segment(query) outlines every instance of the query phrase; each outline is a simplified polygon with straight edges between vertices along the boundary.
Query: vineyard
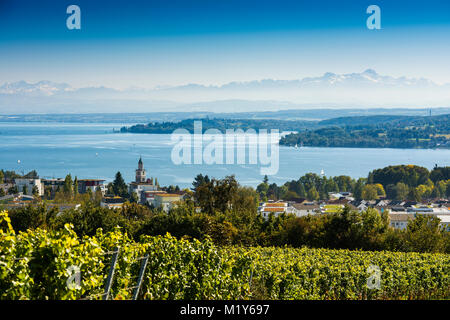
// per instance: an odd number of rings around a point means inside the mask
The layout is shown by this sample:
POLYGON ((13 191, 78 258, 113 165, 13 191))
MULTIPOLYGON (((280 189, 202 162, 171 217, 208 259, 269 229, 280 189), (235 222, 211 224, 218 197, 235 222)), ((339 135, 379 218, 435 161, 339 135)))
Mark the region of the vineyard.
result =
POLYGON ((163 299, 450 299, 450 255, 317 249, 218 247, 209 241, 179 240, 169 235, 153 237, 143 236, 139 242, 132 241, 119 229, 110 233, 103 233, 100 228, 95 236, 79 238, 68 224, 60 231, 30 230, 16 234, 6 212, 0 212, 0 299, 129 299, 163 299), (374 288, 369 285, 371 265, 380 270, 379 286, 374 288), (74 275, 73 270, 78 272, 78 281, 70 282, 74 275))

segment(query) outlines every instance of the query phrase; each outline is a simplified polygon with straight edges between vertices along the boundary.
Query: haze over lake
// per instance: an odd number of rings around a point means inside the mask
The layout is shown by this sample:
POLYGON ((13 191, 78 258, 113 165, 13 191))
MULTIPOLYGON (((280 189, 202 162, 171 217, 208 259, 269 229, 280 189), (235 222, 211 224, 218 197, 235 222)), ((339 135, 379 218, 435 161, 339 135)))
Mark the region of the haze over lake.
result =
MULTIPOLYGON (((80 178, 101 178, 111 182, 116 172, 120 171, 127 182, 133 181, 139 157, 142 156, 148 177, 157 177, 160 185, 178 185, 182 187, 190 187, 195 176, 200 173, 219 178, 234 173, 241 184, 255 186, 263 179, 259 165, 193 165, 176 165, 172 163, 171 156, 173 144, 168 134, 145 134, 113 133, 113 129, 118 129, 122 126, 131 124, 87 123, 0 123, 0 169, 26 172, 36 169, 42 178, 59 177, 63 178, 69 173, 80 178)), ((370 170, 396 164, 413 164, 431 168, 436 164, 443 166, 450 166, 450 150, 402 149, 323 148, 305 147, 298 149, 280 146, 280 161, 278 175, 268 177, 271 182, 281 183, 298 178, 307 172, 320 173, 323 169, 326 176, 347 175, 355 178, 366 177, 370 170)))

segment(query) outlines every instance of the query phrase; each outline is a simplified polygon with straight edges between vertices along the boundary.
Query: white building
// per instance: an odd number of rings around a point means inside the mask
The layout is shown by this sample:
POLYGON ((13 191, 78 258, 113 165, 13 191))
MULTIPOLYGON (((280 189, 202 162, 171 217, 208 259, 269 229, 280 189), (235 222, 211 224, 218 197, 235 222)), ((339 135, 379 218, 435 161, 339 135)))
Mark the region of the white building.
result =
POLYGON ((440 224, 444 227, 446 231, 450 232, 450 215, 438 215, 437 217, 441 220, 440 224))
POLYGON ((172 208, 176 206, 177 202, 181 201, 182 199, 182 195, 180 194, 156 193, 158 194, 155 194, 153 200, 153 201, 149 203, 154 206, 156 208, 162 208, 163 211, 168 212, 172 208))
POLYGON ((291 205, 296 209, 296 216, 300 217, 302 216, 320 214, 321 212, 321 208, 319 204, 314 202, 305 202, 300 204, 295 204, 291 205))
POLYGON ((280 202, 282 201, 278 202, 270 202, 260 203, 260 205, 258 208, 258 212, 266 219, 268 218, 270 214, 273 214, 275 217, 283 213, 288 214, 293 214, 299 217, 299 213, 297 209, 293 206, 286 202, 280 202))
POLYGON ((122 208, 124 203, 125 203, 125 199, 117 196, 113 196, 115 197, 106 197, 102 198, 100 205, 103 208, 114 209, 118 209, 122 208))
MULTIPOLYGON (((428 214, 420 213, 414 213, 408 212, 410 213, 393 213, 389 214, 390 222, 390 226, 394 228, 403 230, 406 229, 409 221, 414 219, 418 215, 416 214, 422 215, 426 215, 428 214)), ((434 214, 436 215, 433 215, 441 220, 440 224, 444 227, 446 231, 450 231, 450 214, 442 214, 444 215, 434 214)), ((430 214, 429 212, 428 215, 430 214)))
POLYGON ((389 214, 390 222, 390 226, 394 228, 402 230, 406 229, 407 225, 409 221, 414 219, 415 215, 414 214, 400 213, 391 213, 393 214, 389 214))
POLYGON ((41 179, 37 179, 19 178, 15 178, 15 183, 19 192, 24 192, 24 194, 31 195, 33 194, 33 189, 36 188, 38 192, 39 197, 40 196, 44 195, 44 185, 41 179))
POLYGON ((138 164, 138 168, 136 172, 135 182, 130 182, 129 190, 130 194, 135 193, 137 194, 139 204, 140 203, 146 203, 145 192, 152 191, 157 191, 158 187, 156 183, 151 179, 146 179, 146 172, 143 165, 142 159, 140 157, 138 164))

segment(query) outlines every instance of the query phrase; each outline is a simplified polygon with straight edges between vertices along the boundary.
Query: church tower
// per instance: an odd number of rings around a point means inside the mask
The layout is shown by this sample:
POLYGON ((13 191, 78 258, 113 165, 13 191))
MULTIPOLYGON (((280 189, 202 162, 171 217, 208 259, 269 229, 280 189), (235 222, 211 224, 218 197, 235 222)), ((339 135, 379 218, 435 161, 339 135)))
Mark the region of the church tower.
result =
POLYGON ((138 168, 136 171, 136 179, 135 179, 137 183, 145 183, 146 181, 146 172, 143 165, 142 158, 140 157, 138 164, 138 168))

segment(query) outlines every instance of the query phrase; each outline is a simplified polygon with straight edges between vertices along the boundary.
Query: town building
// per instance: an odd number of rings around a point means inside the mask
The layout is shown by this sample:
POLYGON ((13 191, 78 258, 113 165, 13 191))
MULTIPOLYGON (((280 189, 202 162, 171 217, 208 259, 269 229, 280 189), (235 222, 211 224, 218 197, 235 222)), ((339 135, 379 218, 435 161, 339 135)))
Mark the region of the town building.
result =
POLYGON ((56 178, 51 179, 42 179, 42 181, 44 185, 44 190, 46 189, 50 189, 52 194, 54 194, 58 189, 63 190, 64 184, 64 179, 58 178, 56 178))
POLYGON ((305 202, 301 203, 296 203, 291 205, 297 210, 297 216, 301 217, 302 216, 320 214, 321 212, 321 208, 319 204, 314 202, 305 202))
POLYGON ((175 207, 178 202, 182 200, 182 195, 180 194, 159 193, 154 195, 154 199, 153 200, 150 204, 154 206, 156 208, 162 208, 163 211, 167 212, 171 209, 175 207))
POLYGON ((159 194, 167 194, 167 192, 162 190, 156 190, 154 191, 144 191, 143 194, 144 200, 143 202, 149 205, 154 205, 155 200, 155 196, 159 194))
POLYGON ((140 158, 138 164, 138 168, 136 171, 135 181, 130 183, 129 190, 130 194, 135 193, 137 194, 138 200, 139 203, 143 204, 147 201, 145 197, 145 192, 152 191, 158 191, 158 186, 153 179, 146 179, 146 171, 143 164, 142 158, 140 158))
POLYGON ((36 189, 37 191, 37 195, 40 196, 44 195, 44 185, 41 179, 25 178, 16 178, 15 180, 14 178, 15 185, 16 185, 19 192, 22 192, 27 195, 31 195, 33 194, 33 190, 36 189))
POLYGON ((114 197, 103 197, 101 202, 100 205, 103 208, 114 209, 118 209, 122 208, 126 200, 124 198, 116 196, 112 196, 114 197))
POLYGON ((393 214, 389 214, 390 222, 390 226, 397 229, 403 230, 407 228, 407 225, 409 221, 414 219, 415 215, 414 214, 402 213, 391 213, 393 214))
POLYGON ((287 202, 279 201, 277 202, 262 202, 258 208, 258 212, 266 219, 268 218, 270 214, 273 214, 275 217, 281 214, 293 214, 297 216, 298 214, 297 210, 294 206, 287 202))
POLYGON ((106 191, 106 187, 104 184, 105 180, 101 179, 79 179, 78 181, 77 179, 78 185, 78 192, 81 194, 85 193, 89 190, 93 193, 95 193, 98 187, 102 193, 103 195, 106 191))

